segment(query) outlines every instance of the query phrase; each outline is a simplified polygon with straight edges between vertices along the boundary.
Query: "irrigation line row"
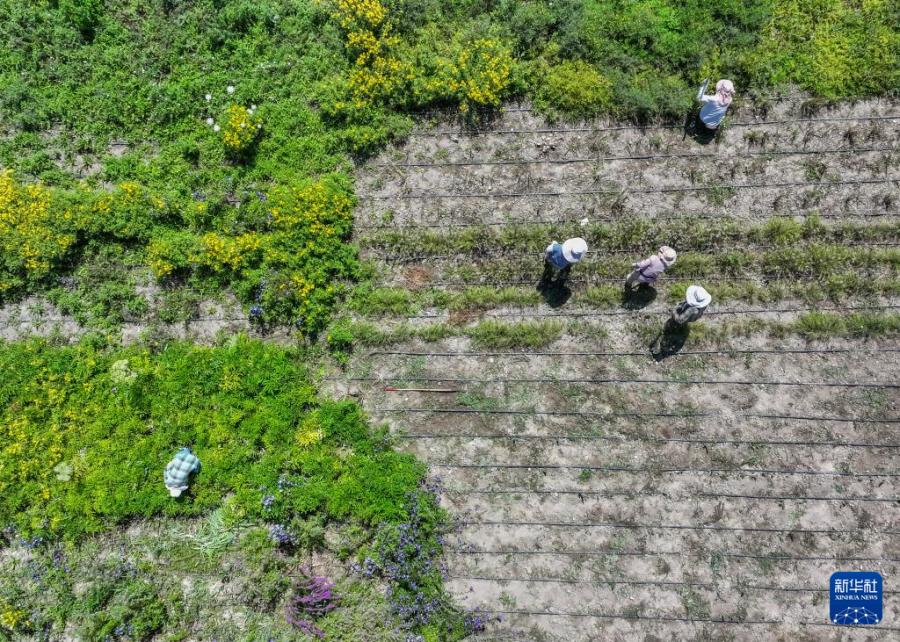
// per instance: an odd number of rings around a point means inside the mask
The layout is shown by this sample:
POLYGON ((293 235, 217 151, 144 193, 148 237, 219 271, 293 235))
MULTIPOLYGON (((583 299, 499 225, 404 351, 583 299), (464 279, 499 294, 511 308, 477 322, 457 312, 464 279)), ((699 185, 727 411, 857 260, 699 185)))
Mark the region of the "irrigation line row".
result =
MULTIPOLYGON (((721 413, 668 413, 664 412, 648 413, 632 412, 628 413, 618 412, 557 411, 513 410, 489 410, 466 408, 379 408, 373 409, 371 413, 424 413, 447 414, 473 414, 527 416, 574 417, 610 418, 614 417, 645 418, 676 418, 686 419, 709 418, 725 419, 729 418, 742 419, 754 419, 848 423, 896 424, 900 423, 900 418, 882 419, 816 416, 804 416, 769 414, 739 413, 732 415, 725 415, 721 413)), ((822 442, 811 442, 817 444, 822 442)))
MULTIPOLYGON (((568 311, 564 313, 552 312, 514 312, 492 311, 482 314, 486 318, 511 317, 549 317, 554 318, 622 316, 649 315, 667 314, 671 310, 650 310, 642 309, 640 310, 593 311, 568 311)), ((900 308, 899 304, 880 305, 828 307, 751 309, 737 310, 714 310, 707 313, 703 316, 753 314, 778 313, 800 313, 830 311, 828 312, 890 310, 900 308)), ((446 319, 449 315, 443 314, 421 314, 407 316, 406 319, 446 319)))
MULTIPOLYGON (((396 254, 390 250, 376 251, 374 245, 363 249, 367 257, 389 262, 403 262, 418 261, 427 259, 438 260, 459 258, 472 259, 471 254, 478 253, 478 260, 485 260, 517 258, 543 258, 544 251, 525 251, 508 249, 487 251, 482 247, 472 247, 468 249, 462 249, 452 254, 429 254, 408 255, 396 254)), ((766 245, 744 244, 735 247, 715 246, 682 249, 678 252, 683 256, 694 254, 708 255, 717 252, 750 251, 796 251, 803 248, 815 248, 830 245, 845 247, 878 248, 889 248, 900 247, 900 242, 883 242, 850 241, 829 243, 814 242, 807 244, 778 245, 772 244, 766 245)), ((586 252, 591 258, 608 255, 636 255, 646 251, 646 243, 643 248, 625 249, 593 249, 586 252)))
POLYGON ((458 167, 461 166, 513 166, 535 164, 559 164, 563 165, 588 163, 639 160, 663 160, 671 158, 683 159, 706 158, 733 158, 761 156, 816 155, 885 152, 892 153, 900 151, 900 147, 883 147, 837 148, 821 150, 798 149, 763 151, 758 150, 731 152, 727 154, 705 153, 648 154, 621 156, 600 156, 565 159, 533 159, 426 162, 387 163, 368 165, 368 167, 384 169, 409 168, 458 167))
MULTIPOLYGON (((600 619, 613 619, 626 620, 676 622, 704 624, 753 625, 784 625, 835 628, 832 623, 796 620, 787 622, 775 620, 759 620, 712 618, 697 618, 659 615, 598 613, 543 611, 537 611, 520 609, 512 610, 496 610, 476 609, 473 611, 491 615, 518 615, 600 619)), ((876 631, 900 631, 900 627, 887 627, 878 625, 876 631)), ((871 626, 861 625, 843 625, 844 628, 851 628, 873 630, 871 626)))
POLYGON ((611 473, 648 473, 652 475, 661 474, 722 474, 745 475, 798 475, 832 477, 875 478, 895 478, 900 477, 900 473, 855 473, 831 471, 808 471, 792 469, 780 469, 690 468, 619 467, 614 466, 531 464, 504 464, 500 463, 484 464, 461 464, 437 462, 429 462, 429 468, 456 469, 486 469, 495 470, 499 469, 544 470, 572 470, 611 473))
POLYGON ((631 188, 587 190, 564 192, 518 192, 403 194, 386 195, 364 194, 356 195, 361 200, 430 200, 454 198, 464 199, 477 198, 530 198, 582 196, 605 194, 641 194, 672 193, 720 190, 792 188, 808 187, 831 188, 850 185, 886 184, 900 182, 900 176, 882 179, 857 179, 842 181, 825 181, 766 183, 741 183, 700 186, 653 188, 631 188))
MULTIPOLYGON (((471 227, 488 227, 514 225, 532 225, 563 224, 580 225, 580 220, 540 219, 527 219, 519 221, 513 220, 487 222, 480 220, 476 222, 461 222, 451 221, 435 223, 420 223, 401 225, 390 223, 368 224, 354 224, 354 230, 377 230, 382 229, 401 230, 405 229, 471 227)), ((815 210, 802 210, 791 213, 784 213, 760 211, 751 211, 747 217, 740 217, 751 219, 762 217, 769 219, 815 216, 822 219, 875 218, 898 215, 889 211, 874 210, 858 210, 842 213, 821 213, 815 210)), ((689 220, 693 219, 704 220, 733 219, 733 215, 729 213, 718 214, 706 212, 686 213, 668 216, 654 215, 651 220, 689 220)), ((618 216, 602 217, 594 216, 592 221, 621 221, 623 217, 618 216)), ((483 216, 482 212, 477 216, 483 216)))
MULTIPOLYGON (((576 550, 572 551, 549 550, 518 550, 514 549, 496 550, 484 550, 444 547, 444 553, 450 555, 483 555, 498 556, 513 555, 579 557, 585 556, 640 557, 662 556, 687 557, 695 557, 706 558, 707 554, 690 551, 641 551, 633 552, 610 549, 576 550)), ((840 563, 855 562, 878 563, 900 563, 900 559, 892 558, 813 556, 783 556, 766 554, 718 553, 721 557, 731 559, 746 559, 785 562, 823 561, 840 563)))
POLYGON ((699 493, 693 494, 689 497, 674 497, 665 493, 638 493, 623 491, 562 490, 502 489, 497 490, 483 489, 448 489, 443 492, 452 495, 536 495, 540 496, 573 495, 580 498, 587 497, 621 497, 629 499, 641 499, 645 497, 661 496, 667 499, 682 502, 687 502, 697 498, 712 499, 717 498, 740 499, 759 501, 802 501, 895 503, 900 502, 900 497, 887 498, 861 497, 809 496, 777 496, 719 493, 699 493))
MULTIPOLYGON (((769 276, 763 275, 751 276, 733 276, 727 275, 719 276, 670 274, 668 278, 669 284, 676 283, 680 281, 696 281, 701 280, 706 283, 722 283, 741 282, 763 284, 777 284, 783 282, 828 285, 828 278, 820 275, 800 274, 789 276, 769 276)), ((540 284, 538 278, 501 280, 451 280, 431 281, 422 284, 422 289, 441 287, 458 287, 491 286, 499 287, 528 285, 536 287, 540 284)), ((609 284, 607 283, 624 284, 625 277, 591 277, 580 279, 566 279, 566 286, 574 285, 609 284)), ((854 277, 862 276, 871 280, 879 280, 881 276, 869 271, 865 273, 855 272, 850 274, 854 277)), ((394 287, 392 280, 382 279, 377 282, 378 287, 394 287)), ((888 275, 884 275, 886 284, 890 282, 888 275)))
MULTIPOLYGON (((764 446, 821 447, 840 448, 867 448, 900 449, 900 444, 886 443, 818 441, 755 440, 698 439, 678 438, 653 438, 636 436, 616 437, 605 435, 595 435, 587 437, 575 437, 544 435, 476 434, 430 434, 411 434, 395 435, 397 439, 412 441, 417 440, 461 439, 470 441, 475 439, 521 441, 600 441, 612 443, 624 443, 635 442, 649 444, 662 444, 677 443, 711 445, 764 446)), ((890 421, 892 423, 900 423, 900 419, 890 421)))
MULTIPOLYGON (((413 132, 409 137, 462 136, 502 135, 521 134, 551 134, 560 133, 564 134, 609 131, 645 131, 657 129, 668 130, 683 130, 685 125, 681 124, 655 125, 636 125, 624 126, 549 128, 518 129, 476 130, 442 130, 413 132)), ((758 121, 728 122, 726 128, 764 126, 803 123, 855 122, 870 121, 900 121, 900 115, 894 116, 874 116, 838 117, 786 119, 758 121)))
POLYGON ((614 522, 556 522, 483 520, 479 521, 469 520, 459 520, 458 525, 467 526, 514 527, 518 526, 564 528, 601 528, 639 530, 677 530, 728 532, 784 533, 843 535, 865 534, 870 535, 900 535, 900 531, 894 530, 866 529, 814 529, 705 525, 659 524, 633 524, 614 522))
MULTIPOLYGON (((557 379, 548 377, 532 378, 505 378, 501 380, 443 377, 400 377, 396 379, 408 382, 479 384, 483 386, 493 384, 545 383, 566 385, 575 384, 594 384, 614 385, 627 384, 698 385, 772 386, 854 388, 895 389, 900 387, 900 383, 860 382, 793 382, 785 381, 711 380, 634 379, 606 378, 590 379, 586 378, 570 379, 557 379)), ((378 377, 352 377, 344 380, 359 382, 381 382, 391 380, 378 377)))
MULTIPOLYGON (((506 352, 488 351, 454 352, 435 352, 392 350, 378 350, 369 352, 366 356, 392 355, 409 356, 442 357, 515 357, 558 356, 573 357, 611 357, 634 356, 646 357, 647 352, 633 351, 612 352, 604 351, 563 352, 551 351, 506 352)), ((891 353, 900 352, 900 348, 888 348, 869 350, 863 350, 844 348, 802 349, 765 349, 691 350, 681 351, 677 354, 686 356, 693 355, 782 354, 796 355, 801 354, 852 354, 860 356, 869 355, 875 355, 880 352, 891 353)))
MULTIPOLYGON (((541 577, 537 578, 519 577, 498 577, 449 575, 447 579, 466 581, 544 583, 581 584, 599 587, 624 585, 629 586, 667 586, 692 587, 716 590, 732 589, 739 591, 767 591, 790 592, 819 593, 828 593, 830 588, 764 586, 745 584, 739 584, 731 586, 723 586, 708 582, 687 582, 652 580, 611 580, 598 578, 585 580, 557 577, 541 577)), ((884 594, 894 594, 898 591, 883 591, 884 594)))

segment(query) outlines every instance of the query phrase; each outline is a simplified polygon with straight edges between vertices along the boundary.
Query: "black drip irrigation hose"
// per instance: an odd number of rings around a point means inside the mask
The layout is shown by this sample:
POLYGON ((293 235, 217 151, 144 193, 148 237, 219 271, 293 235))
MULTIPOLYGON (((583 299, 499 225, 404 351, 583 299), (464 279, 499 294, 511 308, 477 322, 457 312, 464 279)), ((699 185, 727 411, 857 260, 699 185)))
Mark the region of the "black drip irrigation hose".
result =
MULTIPOLYGON (((354 224, 354 230, 377 230, 384 229, 399 230, 429 228, 444 228, 489 227, 513 225, 546 225, 550 224, 565 225, 577 225, 581 221, 575 220, 543 219, 527 219, 519 221, 465 222, 418 223, 410 225, 399 225, 391 223, 373 224, 354 224)), ((769 219, 788 218, 815 216, 822 219, 876 218, 887 216, 896 216, 896 213, 878 210, 860 210, 841 213, 822 213, 815 210, 804 210, 791 213, 750 212, 748 218, 754 218, 765 217, 769 219)), ((717 214, 705 212, 689 213, 667 216, 654 215, 651 220, 689 220, 693 219, 706 220, 730 219, 734 218, 732 214, 728 213, 717 214)), ((623 217, 591 217, 593 222, 621 221, 623 217)))
MULTIPOLYGON (((581 584, 595 586, 615 586, 619 585, 632 586, 663 586, 694 587, 708 589, 730 588, 739 591, 766 591, 789 592, 818 593, 829 593, 829 588, 763 586, 746 584, 742 584, 726 587, 707 582, 689 582, 646 580, 613 580, 598 578, 583 580, 558 577, 540 577, 536 578, 520 577, 498 577, 449 575, 447 579, 463 581, 516 582, 531 583, 542 583, 581 584)), ((883 591, 884 594, 896 594, 898 591, 883 591)))
POLYGON ((447 414, 474 414, 526 416, 575 417, 611 418, 656 418, 687 419, 710 418, 725 419, 729 417, 739 419, 754 419, 848 423, 895 424, 900 423, 900 418, 879 419, 847 417, 803 416, 771 414, 738 413, 730 416, 719 413, 639 413, 572 411, 499 410, 483 410, 468 408, 407 408, 377 408, 370 411, 374 413, 424 413, 447 414))
POLYGON ((513 166, 535 164, 559 164, 563 165, 588 163, 639 160, 663 160, 671 158, 683 159, 706 158, 720 158, 724 159, 760 156, 819 155, 834 154, 846 154, 882 152, 892 153, 900 151, 898 147, 862 147, 860 148, 837 148, 821 150, 794 149, 788 150, 754 150, 731 152, 725 154, 707 153, 648 154, 621 156, 600 156, 563 159, 533 159, 430 162, 387 163, 368 165, 368 167, 383 169, 476 166, 513 166))
MULTIPOLYGON (((407 382, 477 384, 482 385, 499 384, 540 383, 568 385, 573 384, 602 385, 637 384, 686 385, 715 385, 760 386, 819 387, 893 389, 900 388, 900 383, 858 382, 800 382, 778 381, 712 380, 631 379, 609 378, 590 379, 518 378, 507 378, 500 380, 491 380, 464 378, 409 377, 401 380, 407 382)), ((375 377, 351 377, 343 380, 357 382, 381 382, 387 379, 375 377)))
MULTIPOLYGON (((816 276, 809 274, 799 274, 791 276, 736 276, 682 275, 669 275, 669 283, 676 283, 682 281, 701 281, 705 283, 730 283, 735 282, 765 284, 792 283, 827 285, 828 280, 820 275, 816 276)), ((425 290, 432 289, 436 287, 448 287, 452 288, 485 286, 492 287, 519 286, 527 285, 537 287, 540 279, 530 279, 506 280, 452 280, 430 281, 422 285, 420 289, 425 290)), ((567 279, 565 285, 589 286, 593 284, 624 284, 625 277, 590 277, 582 279, 567 279)), ((375 284, 379 287, 395 287, 396 282, 383 279, 375 284)), ((852 276, 863 276, 868 279, 877 280, 882 275, 864 274, 855 271, 852 276)), ((885 275, 886 280, 890 275, 885 275)))
MULTIPOLYGON (((670 310, 642 310, 593 311, 587 312, 571 311, 563 313, 535 312, 531 313, 495 311, 483 314, 481 318, 519 317, 523 318, 540 317, 558 318, 583 317, 607 317, 668 314, 670 310)), ((898 304, 878 305, 829 307, 793 308, 772 308, 733 310, 715 310, 706 312, 704 316, 776 313, 836 312, 860 310, 864 311, 889 310, 900 308, 898 304)), ((449 315, 443 314, 408 315, 405 319, 446 319, 449 315)))
MULTIPOLYGON (((492 357, 529 357, 552 356, 577 357, 611 357, 634 356, 647 357, 647 351, 633 351, 611 352, 607 351, 561 352, 551 351, 505 352, 483 351, 459 352, 436 352, 389 350, 369 351, 368 356, 375 356, 386 355, 464 358, 485 356, 492 357)), ((880 352, 891 353, 900 352, 900 348, 881 348, 873 350, 861 350, 845 348, 824 348, 822 349, 748 349, 679 351, 678 355, 743 355, 762 354, 769 355, 788 354, 792 355, 805 354, 853 354, 861 356, 874 355, 880 352)))
POLYGON ((559 490, 505 489, 496 490, 482 489, 453 489, 445 488, 444 493, 451 495, 535 495, 542 496, 565 495, 573 495, 579 497, 622 497, 630 499, 640 499, 646 497, 661 496, 671 500, 686 502, 694 498, 701 498, 710 499, 717 498, 740 499, 760 501, 810 501, 833 502, 861 502, 894 503, 900 502, 900 497, 886 498, 861 497, 809 496, 777 496, 719 493, 699 493, 693 494, 689 497, 674 497, 665 493, 639 493, 620 491, 559 490))
POLYGON ((832 188, 849 185, 887 184, 900 182, 900 176, 882 179, 858 179, 842 181, 828 181, 765 183, 721 184, 705 186, 630 189, 630 188, 574 191, 568 192, 519 192, 404 194, 386 195, 360 194, 356 197, 361 200, 430 200, 454 198, 464 199, 475 198, 516 198, 573 197, 606 194, 640 194, 673 193, 716 190, 763 189, 812 187, 821 188, 832 188))
POLYGON ((435 462, 429 462, 429 468, 456 469, 486 469, 497 470, 501 469, 544 470, 586 470, 594 472, 615 473, 685 474, 722 474, 745 475, 798 475, 832 477, 875 478, 895 478, 900 477, 900 473, 857 473, 830 471, 809 471, 790 469, 786 470, 770 469, 686 468, 619 467, 612 466, 529 464, 503 464, 499 463, 485 464, 462 464, 435 462))
MULTIPOLYGON (((525 134, 581 133, 611 131, 644 131, 657 129, 668 130, 683 130, 685 124, 640 125, 620 126, 517 129, 475 130, 442 130, 413 132, 410 137, 459 136, 467 136, 525 134)), ((809 118, 732 122, 727 122, 727 128, 763 126, 802 123, 856 122, 869 121, 900 121, 900 115, 892 116, 827 117, 823 118, 809 118)))
MULTIPOLYGON (((825 622, 817 622, 797 620, 787 622, 775 620, 726 619, 722 618, 697 618, 659 615, 594 613, 574 612, 538 611, 520 609, 514 610, 497 610, 475 609, 471 612, 477 612, 489 615, 517 615, 577 618, 675 622, 705 624, 752 625, 785 625, 807 627, 827 627, 833 629, 835 625, 825 622)), ((859 625, 841 625, 845 628, 849 628, 873 630, 871 626, 859 625)), ((900 627, 886 627, 878 625, 877 631, 900 631, 900 627)))
MULTIPOLYGON (((365 249, 366 257, 387 262, 410 262, 426 260, 463 259, 472 261, 472 253, 479 253, 478 260, 488 261, 497 259, 542 258, 545 254, 540 251, 514 251, 510 250, 486 251, 478 247, 474 247, 469 250, 462 250, 453 254, 434 254, 402 255, 392 254, 390 250, 380 251, 365 249)), ((682 256, 693 254, 707 254, 713 252, 744 251, 796 250, 798 245, 761 245, 745 244, 737 247, 711 246, 707 248, 687 248, 679 251, 682 256)), ((612 255, 641 255, 642 249, 595 249, 586 251, 590 258, 612 255)), ((844 243, 833 243, 842 247, 883 248, 891 248, 900 247, 899 242, 882 242, 851 241, 844 243)), ((821 243, 817 242, 800 247, 807 247, 821 245, 821 243)), ((585 265, 594 262, 585 259, 585 265)))
MULTIPOLYGON (((754 440, 697 439, 681 438, 655 438, 635 436, 623 437, 614 437, 606 435, 595 435, 587 437, 575 437, 539 435, 479 434, 432 434, 413 434, 395 435, 396 439, 409 441, 420 440, 461 439, 468 441, 479 439, 490 440, 529 441, 568 441, 589 440, 613 443, 624 443, 635 442, 649 444, 664 444, 677 443, 706 445, 759 446, 822 447, 837 448, 853 448, 896 449, 900 448, 900 444, 888 443, 819 441, 754 440)), ((900 420, 891 420, 891 423, 900 423, 900 420)))
MULTIPOLYGON (((450 555, 483 555, 498 556, 513 555, 579 557, 584 556, 639 557, 664 556, 705 558, 716 553, 707 554, 690 551, 637 551, 633 552, 608 549, 580 550, 569 551, 551 550, 519 550, 515 549, 497 550, 483 550, 464 548, 456 548, 444 547, 444 553, 450 555)), ((856 562, 877 563, 900 563, 900 559, 894 558, 846 557, 816 556, 793 556, 733 553, 718 553, 722 558, 738 559, 767 560, 781 562, 793 562, 822 561, 840 563, 856 562)))
POLYGON ((703 526, 672 524, 629 524, 614 522, 544 522, 524 521, 518 522, 491 520, 474 521, 470 520, 459 520, 458 524, 464 527, 469 526, 514 527, 519 526, 565 528, 603 528, 641 530, 677 530, 731 532, 778 533, 822 534, 833 535, 853 535, 857 534, 880 535, 900 535, 900 531, 892 530, 866 529, 814 529, 730 526, 702 525, 703 526))

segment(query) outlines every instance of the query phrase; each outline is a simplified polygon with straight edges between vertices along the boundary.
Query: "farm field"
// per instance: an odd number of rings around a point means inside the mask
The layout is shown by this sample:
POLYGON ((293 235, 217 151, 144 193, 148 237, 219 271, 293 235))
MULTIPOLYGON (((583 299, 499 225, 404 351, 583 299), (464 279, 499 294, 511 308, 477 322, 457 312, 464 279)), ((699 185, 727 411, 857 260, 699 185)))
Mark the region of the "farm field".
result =
POLYGON ((314 641, 387 642, 662 640, 870 640, 899 638, 892 584, 900 562, 897 472, 900 332, 900 13, 886 0, 561 0, 37 0, 0 4, 0 642, 314 641), (837 570, 880 571, 886 582, 885 614, 876 627, 829 624, 829 576, 837 570), (728 77, 736 88, 718 132, 697 131, 698 83, 728 77), (542 279, 546 244, 578 235, 590 246, 565 283, 542 279), (677 261, 652 288, 622 289, 633 264, 665 244, 678 249, 677 261), (713 302, 702 319, 676 331, 665 321, 693 284, 705 285, 713 302))
POLYGON ((827 630, 828 577, 838 568, 873 568, 890 578, 898 565, 895 461, 897 414, 897 188, 900 103, 878 100, 803 113, 803 99, 787 97, 763 112, 744 108, 714 145, 700 146, 676 129, 603 121, 555 126, 514 105, 482 131, 465 133, 442 121, 423 127, 358 171, 357 239, 364 257, 377 262, 377 286, 360 297, 348 326, 362 344, 333 391, 353 395, 430 466, 445 488, 443 501, 458 525, 447 554, 451 591, 463 605, 503 617, 480 639, 541 640, 652 639, 870 639, 871 631, 827 630), (652 353, 651 344, 688 283, 706 284, 714 306, 671 354, 652 353), (579 234, 588 239, 589 255, 574 268, 566 292, 539 292, 542 243, 579 234), (631 262, 664 242, 680 249, 677 263, 650 293, 623 298, 621 284, 631 262), (386 392, 383 387, 456 389, 456 393, 386 392))

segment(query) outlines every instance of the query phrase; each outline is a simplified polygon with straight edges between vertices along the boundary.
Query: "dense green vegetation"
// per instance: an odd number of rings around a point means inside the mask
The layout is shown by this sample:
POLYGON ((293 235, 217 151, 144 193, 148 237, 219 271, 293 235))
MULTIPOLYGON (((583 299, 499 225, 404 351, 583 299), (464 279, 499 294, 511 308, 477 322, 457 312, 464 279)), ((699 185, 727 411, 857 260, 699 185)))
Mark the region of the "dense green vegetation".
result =
MULTIPOLYGON (((408 130, 416 110, 442 106, 472 120, 514 96, 531 98, 542 110, 579 116, 609 113, 627 117, 680 116, 689 104, 696 82, 705 75, 733 77, 743 95, 790 83, 827 98, 880 94, 900 86, 900 12, 887 0, 758 0, 710 5, 692 0, 522 2, 511 0, 442 3, 435 0, 198 0, 194 1, 60 0, 19 3, 3 0, 0 37, 0 166, 10 169, 0 190, 0 244, 4 248, 0 292, 4 300, 49 287, 57 300, 70 299, 57 280, 114 246, 123 266, 148 266, 162 285, 212 297, 229 287, 261 323, 290 323, 310 334, 321 329, 346 280, 360 276, 348 238, 353 197, 347 173, 353 160, 408 130), (46 187, 22 185, 38 178, 46 187)), ((112 321, 141 307, 101 279, 81 291, 83 317, 112 321)))
MULTIPOLYGON (((440 571, 431 561, 441 552, 437 539, 444 519, 433 494, 423 489, 425 468, 411 456, 394 452, 384 432, 371 430, 356 403, 318 400, 301 352, 236 338, 223 348, 207 348, 171 343, 158 353, 142 347, 111 349, 84 344, 60 348, 38 341, 0 346, 0 366, 7 375, 0 386, 0 425, 2 448, 0 518, 6 538, 40 545, 44 539, 76 542, 84 536, 138 517, 165 515, 183 518, 217 511, 224 525, 265 523, 275 545, 284 549, 308 550, 323 547, 324 529, 337 526, 355 535, 339 554, 369 559, 371 576, 407 546, 418 547, 420 564, 403 575, 383 575, 393 584, 392 605, 399 614, 403 596, 433 600, 432 617, 406 621, 405 626, 436 624, 453 628, 456 616, 444 607, 440 571), (191 447, 201 460, 202 469, 191 481, 190 490, 178 500, 171 499, 162 484, 162 471, 180 445, 191 447), (417 537, 411 541, 396 541, 397 528, 413 525, 417 537)), ((133 581, 103 587, 99 603, 77 606, 70 595, 57 608, 74 607, 71 614, 55 611, 61 622, 80 613, 89 617, 84 639, 96 639, 95 625, 107 635, 122 617, 109 626, 96 620, 112 599, 138 600, 121 608, 154 620, 145 631, 136 629, 131 639, 145 639, 162 626, 174 605, 165 603, 157 587, 145 577, 136 586, 133 581)), ((13 586, 0 582, 0 602, 18 605, 13 586)))

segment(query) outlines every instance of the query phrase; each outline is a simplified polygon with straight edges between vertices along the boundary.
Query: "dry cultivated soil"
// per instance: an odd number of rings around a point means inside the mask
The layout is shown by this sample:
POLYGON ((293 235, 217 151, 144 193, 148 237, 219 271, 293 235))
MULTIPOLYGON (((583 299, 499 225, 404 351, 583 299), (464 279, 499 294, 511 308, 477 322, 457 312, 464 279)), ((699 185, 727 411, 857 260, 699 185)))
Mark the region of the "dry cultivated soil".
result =
MULTIPOLYGON (((767 264, 741 261, 722 273, 673 271, 651 292, 608 304, 586 295, 590 287, 622 281, 610 262, 631 263, 664 243, 676 245, 686 266, 705 254, 771 251, 765 240, 726 239, 709 248, 691 247, 691 225, 728 219, 745 231, 775 219, 803 221, 816 214, 825 231, 846 228, 838 244, 856 251, 896 251, 900 195, 900 103, 883 100, 812 109, 796 95, 761 108, 738 108, 717 140, 702 144, 675 128, 608 122, 552 124, 524 107, 509 107, 490 126, 471 132, 449 122, 431 121, 358 171, 357 239, 384 286, 451 295, 477 285, 534 292, 541 272, 540 246, 518 248, 515 233, 537 223, 560 224, 573 235, 597 223, 656 222, 671 236, 605 253, 602 239, 573 271, 568 291, 543 294, 530 306, 473 297, 462 304, 356 315, 387 334, 380 345, 357 349, 348 369, 329 380, 333 393, 357 396, 376 420, 386 422, 409 451, 421 456, 444 485, 443 503, 458 525, 448 542, 449 587, 462 605, 491 614, 483 640, 867 640, 900 638, 894 589, 900 576, 898 341, 827 332, 814 341, 790 328, 816 309, 844 318, 858 312, 893 314, 900 300, 890 285, 878 293, 850 290, 812 302, 802 295, 838 272, 865 283, 895 280, 899 265, 891 257, 781 277, 767 264), (650 345, 676 301, 664 286, 693 277, 714 291, 729 283, 788 289, 776 300, 715 299, 708 313, 670 353, 652 355, 650 345), (886 580, 885 623, 876 629, 828 625, 828 578, 836 570, 878 570, 886 580), (489 319, 506 324, 538 322, 551 338, 524 349, 514 328, 506 346, 479 333, 489 319), (501 240, 491 247, 458 240, 483 226, 501 240), (385 392, 385 386, 454 389, 458 393, 385 392), (427 234, 441 238, 419 251, 416 243, 427 234)), ((778 246, 789 254, 815 253, 818 241, 800 238, 778 246)))

